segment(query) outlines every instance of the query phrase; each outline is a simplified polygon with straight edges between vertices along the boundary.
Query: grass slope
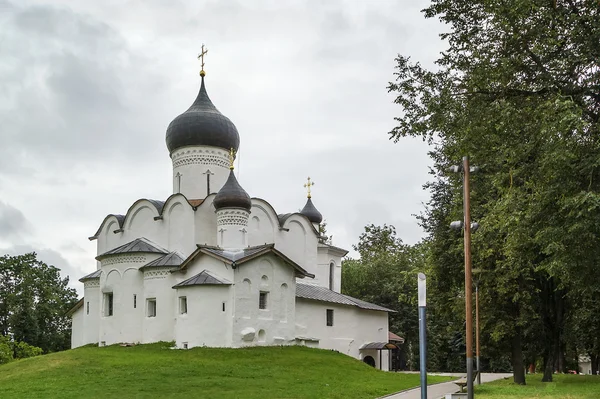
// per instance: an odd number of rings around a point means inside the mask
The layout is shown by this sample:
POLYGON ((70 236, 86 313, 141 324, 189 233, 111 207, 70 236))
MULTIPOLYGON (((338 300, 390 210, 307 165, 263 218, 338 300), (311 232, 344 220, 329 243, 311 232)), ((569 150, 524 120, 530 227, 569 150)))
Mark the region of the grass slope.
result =
MULTIPOLYGON (((98 398, 102 397, 139 398, 308 398, 373 398, 419 385, 419 374, 410 375, 382 372, 347 356, 331 351, 298 347, 259 347, 239 349, 197 348, 186 350, 172 350, 162 343, 131 347, 86 347, 13 362, 0 367, 0 398, 98 398)), ((446 381, 446 377, 428 376, 428 383, 446 381)))
POLYGON ((520 399, 524 398, 547 399, 596 399, 600 398, 600 376, 566 375, 553 375, 553 383, 541 383, 542 375, 538 374, 536 375, 528 375, 526 381, 527 385, 523 386, 512 383, 512 379, 508 380, 502 380, 488 383, 476 388, 475 394, 478 399, 520 399))

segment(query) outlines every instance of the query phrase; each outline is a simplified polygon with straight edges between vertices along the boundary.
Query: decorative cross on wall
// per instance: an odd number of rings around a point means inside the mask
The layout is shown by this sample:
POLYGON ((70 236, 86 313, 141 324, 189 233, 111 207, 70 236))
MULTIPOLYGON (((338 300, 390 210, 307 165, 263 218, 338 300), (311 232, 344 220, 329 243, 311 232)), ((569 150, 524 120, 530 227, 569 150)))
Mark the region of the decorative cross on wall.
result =
POLYGON ((215 174, 208 169, 207 170, 207 171, 202 174, 206 174, 207 178, 207 196, 210 195, 211 191, 210 190, 210 176, 215 174))
POLYGON ((203 44, 202 43, 201 52, 197 57, 200 61, 201 59, 201 67, 200 76, 205 76, 204 65, 205 65, 204 61, 204 57, 207 53, 208 51, 207 47, 205 50, 205 45, 203 44))
POLYGON ((177 180, 177 193, 180 193, 181 191, 181 180, 182 174, 179 172, 177 172, 176 176, 175 176, 177 180))
POLYGON ((304 184, 304 187, 307 188, 307 198, 311 198, 311 186, 314 186, 315 183, 313 182, 311 182, 311 178, 309 176, 307 179, 307 183, 304 184))

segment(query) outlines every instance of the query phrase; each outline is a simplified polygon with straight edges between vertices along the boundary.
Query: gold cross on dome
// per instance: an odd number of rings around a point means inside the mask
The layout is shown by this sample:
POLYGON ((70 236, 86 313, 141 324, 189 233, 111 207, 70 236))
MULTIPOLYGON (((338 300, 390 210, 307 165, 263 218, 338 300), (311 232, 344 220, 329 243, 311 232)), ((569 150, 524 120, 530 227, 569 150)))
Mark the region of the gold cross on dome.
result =
POLYGON ((304 187, 307 188, 308 193, 307 194, 307 198, 311 198, 311 186, 314 186, 315 183, 311 181, 311 179, 309 176, 307 179, 307 183, 304 184, 304 187))
POLYGON ((207 53, 208 51, 207 47, 205 50, 205 45, 203 44, 202 43, 201 52, 197 57, 200 61, 201 59, 201 67, 200 76, 205 76, 204 65, 205 65, 204 61, 204 57, 207 53))
POLYGON ((235 151, 233 148, 230 148, 229 158, 230 164, 230 170, 232 170, 234 169, 235 151))

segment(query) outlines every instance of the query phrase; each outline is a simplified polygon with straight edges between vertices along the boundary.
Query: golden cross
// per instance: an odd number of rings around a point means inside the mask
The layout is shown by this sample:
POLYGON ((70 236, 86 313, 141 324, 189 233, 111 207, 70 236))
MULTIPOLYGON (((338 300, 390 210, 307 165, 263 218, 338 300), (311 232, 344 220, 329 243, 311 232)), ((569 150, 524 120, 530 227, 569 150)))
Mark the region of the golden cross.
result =
POLYGON ((311 178, 309 177, 308 176, 307 183, 304 184, 304 187, 307 188, 308 194, 307 193, 307 198, 311 198, 311 186, 314 186, 315 183, 313 182, 311 182, 311 178))
POLYGON ((230 164, 230 170, 232 170, 234 169, 235 151, 233 148, 230 148, 229 158, 230 164))
POLYGON ((201 60, 201 67, 200 76, 205 76, 204 65, 205 65, 204 61, 204 57, 206 53, 207 55, 208 49, 205 49, 205 45, 203 43, 201 48, 202 52, 198 55, 197 59, 201 60))

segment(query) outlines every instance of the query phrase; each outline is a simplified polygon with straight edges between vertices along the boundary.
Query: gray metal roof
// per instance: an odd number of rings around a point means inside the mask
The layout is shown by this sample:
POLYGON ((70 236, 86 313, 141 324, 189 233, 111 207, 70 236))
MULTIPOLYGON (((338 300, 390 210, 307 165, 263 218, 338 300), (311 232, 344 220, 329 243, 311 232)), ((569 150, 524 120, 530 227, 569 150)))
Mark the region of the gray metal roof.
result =
POLYGON ((233 169, 230 169, 229 178, 216 195, 213 201, 214 208, 218 210, 226 208, 241 208, 250 211, 252 206, 251 199, 245 190, 241 186, 237 180, 233 171, 233 169))
POLYGON ((199 93, 196 99, 189 109, 175 118, 168 126, 166 134, 166 143, 170 153, 173 153, 176 149, 188 146, 193 146, 202 145, 206 146, 219 147, 229 151, 232 147, 236 152, 239 147, 240 138, 236 127, 228 118, 219 112, 210 99, 205 88, 204 77, 202 77, 201 85, 199 93))
POLYGON ((301 277, 307 276, 313 278, 315 278, 313 274, 309 273, 302 267, 282 253, 274 248, 274 244, 266 244, 247 248, 242 250, 234 251, 225 250, 218 247, 202 245, 198 245, 198 249, 187 258, 182 265, 180 269, 185 269, 190 262, 200 253, 204 253, 226 262, 231 262, 232 266, 236 267, 248 261, 260 256, 270 253, 280 258, 287 264, 293 267, 298 272, 297 275, 301 277))
POLYGON ((311 198, 309 197, 306 204, 299 214, 301 214, 305 216, 313 223, 321 223, 323 219, 322 215, 316 208, 313 203, 311 198))
POLYGON ((183 255, 178 252, 171 252, 157 259, 146 264, 139 269, 150 267, 167 267, 171 266, 176 267, 180 266, 183 263, 184 259, 183 255))
POLYGON ((211 247, 203 246, 202 249, 213 254, 226 259, 233 262, 243 261, 245 259, 266 250, 273 248, 273 244, 266 244, 253 247, 249 247, 238 251, 229 251, 219 248, 215 247, 211 247))
POLYGON ((96 270, 96 271, 85 276, 79 279, 80 282, 84 282, 84 281, 92 279, 99 278, 101 274, 101 270, 96 270))
POLYGON ((391 312, 395 312, 396 311, 377 305, 335 292, 325 287, 300 283, 296 283, 296 297, 306 299, 339 304, 358 307, 362 309, 391 312))
POLYGON ((152 253, 167 254, 168 251, 147 239, 143 237, 141 237, 123 245, 97 256, 96 259, 99 260, 103 258, 108 256, 126 253, 152 253))
POLYGON ((173 286, 172 288, 180 288, 189 286, 204 285, 229 285, 233 284, 229 281, 220 277, 216 276, 207 270, 203 270, 203 271, 196 275, 184 281, 173 286))

